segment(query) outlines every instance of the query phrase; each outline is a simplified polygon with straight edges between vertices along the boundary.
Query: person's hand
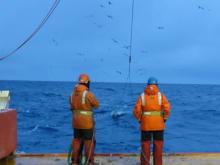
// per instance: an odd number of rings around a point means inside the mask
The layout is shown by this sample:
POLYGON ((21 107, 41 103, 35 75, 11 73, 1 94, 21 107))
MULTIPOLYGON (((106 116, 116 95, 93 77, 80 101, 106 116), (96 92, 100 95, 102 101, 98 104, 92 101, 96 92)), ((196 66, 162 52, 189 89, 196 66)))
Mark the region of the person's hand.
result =
POLYGON ((168 119, 164 119, 164 123, 166 123, 166 120, 168 119))

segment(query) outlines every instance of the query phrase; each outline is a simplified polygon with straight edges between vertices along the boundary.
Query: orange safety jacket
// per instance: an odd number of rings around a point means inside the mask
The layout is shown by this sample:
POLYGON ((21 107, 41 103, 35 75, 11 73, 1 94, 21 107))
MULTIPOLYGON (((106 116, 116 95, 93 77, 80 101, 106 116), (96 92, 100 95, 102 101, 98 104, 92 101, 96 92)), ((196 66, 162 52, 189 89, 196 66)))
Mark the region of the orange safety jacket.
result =
POLYGON ((165 95, 161 93, 156 85, 149 85, 145 88, 144 93, 143 93, 139 96, 135 106, 134 109, 133 113, 135 117, 140 123, 140 129, 143 131, 155 131, 164 130, 165 126, 164 121, 168 119, 170 111, 170 104, 167 99, 165 95))
POLYGON ((74 89, 70 97, 70 106, 71 110, 73 113, 72 120, 72 124, 73 128, 80 129, 90 129, 94 127, 93 114, 93 108, 98 108, 99 106, 99 102, 94 95, 90 92, 86 86, 79 84, 77 84, 74 89))

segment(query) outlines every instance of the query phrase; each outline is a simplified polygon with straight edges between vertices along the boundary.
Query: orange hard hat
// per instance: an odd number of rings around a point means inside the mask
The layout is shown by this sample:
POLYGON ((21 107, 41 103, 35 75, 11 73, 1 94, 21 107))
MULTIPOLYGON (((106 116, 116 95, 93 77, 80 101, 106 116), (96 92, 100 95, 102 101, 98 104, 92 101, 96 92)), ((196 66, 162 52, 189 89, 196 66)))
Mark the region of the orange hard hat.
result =
POLYGON ((86 74, 81 74, 79 77, 79 83, 86 83, 87 84, 90 80, 89 76, 86 74))

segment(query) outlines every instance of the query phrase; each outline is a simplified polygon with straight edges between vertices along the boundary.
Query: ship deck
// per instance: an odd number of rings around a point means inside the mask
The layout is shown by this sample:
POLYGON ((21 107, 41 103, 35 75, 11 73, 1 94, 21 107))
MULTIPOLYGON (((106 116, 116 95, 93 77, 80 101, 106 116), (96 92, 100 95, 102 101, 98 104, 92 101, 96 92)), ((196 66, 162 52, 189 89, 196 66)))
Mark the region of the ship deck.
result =
MULTIPOLYGON (((16 156, 12 156, 6 159, 0 160, 0 165, 67 165, 67 154, 17 154, 16 156)), ((163 165, 219 165, 220 163, 220 153, 176 153, 170 154, 172 153, 168 154, 164 154, 163 161, 163 165)), ((95 158, 95 162, 100 165, 138 165, 139 163, 139 155, 137 154, 97 154, 95 158)), ((152 159, 151 157, 151 161, 152 163, 152 159)))

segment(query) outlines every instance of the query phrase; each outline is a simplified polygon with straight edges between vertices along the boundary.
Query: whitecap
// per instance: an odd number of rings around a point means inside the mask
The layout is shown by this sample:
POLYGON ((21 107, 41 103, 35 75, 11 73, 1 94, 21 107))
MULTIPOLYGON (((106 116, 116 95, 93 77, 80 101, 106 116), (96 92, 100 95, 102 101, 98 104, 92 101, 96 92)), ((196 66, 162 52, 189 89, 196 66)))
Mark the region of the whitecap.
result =
POLYGON ((122 111, 112 111, 111 114, 112 118, 118 118, 125 115, 126 113, 122 111))
POLYGON ((31 129, 28 133, 31 133, 36 131, 39 127, 38 123, 36 126, 35 124, 35 127, 31 129))

